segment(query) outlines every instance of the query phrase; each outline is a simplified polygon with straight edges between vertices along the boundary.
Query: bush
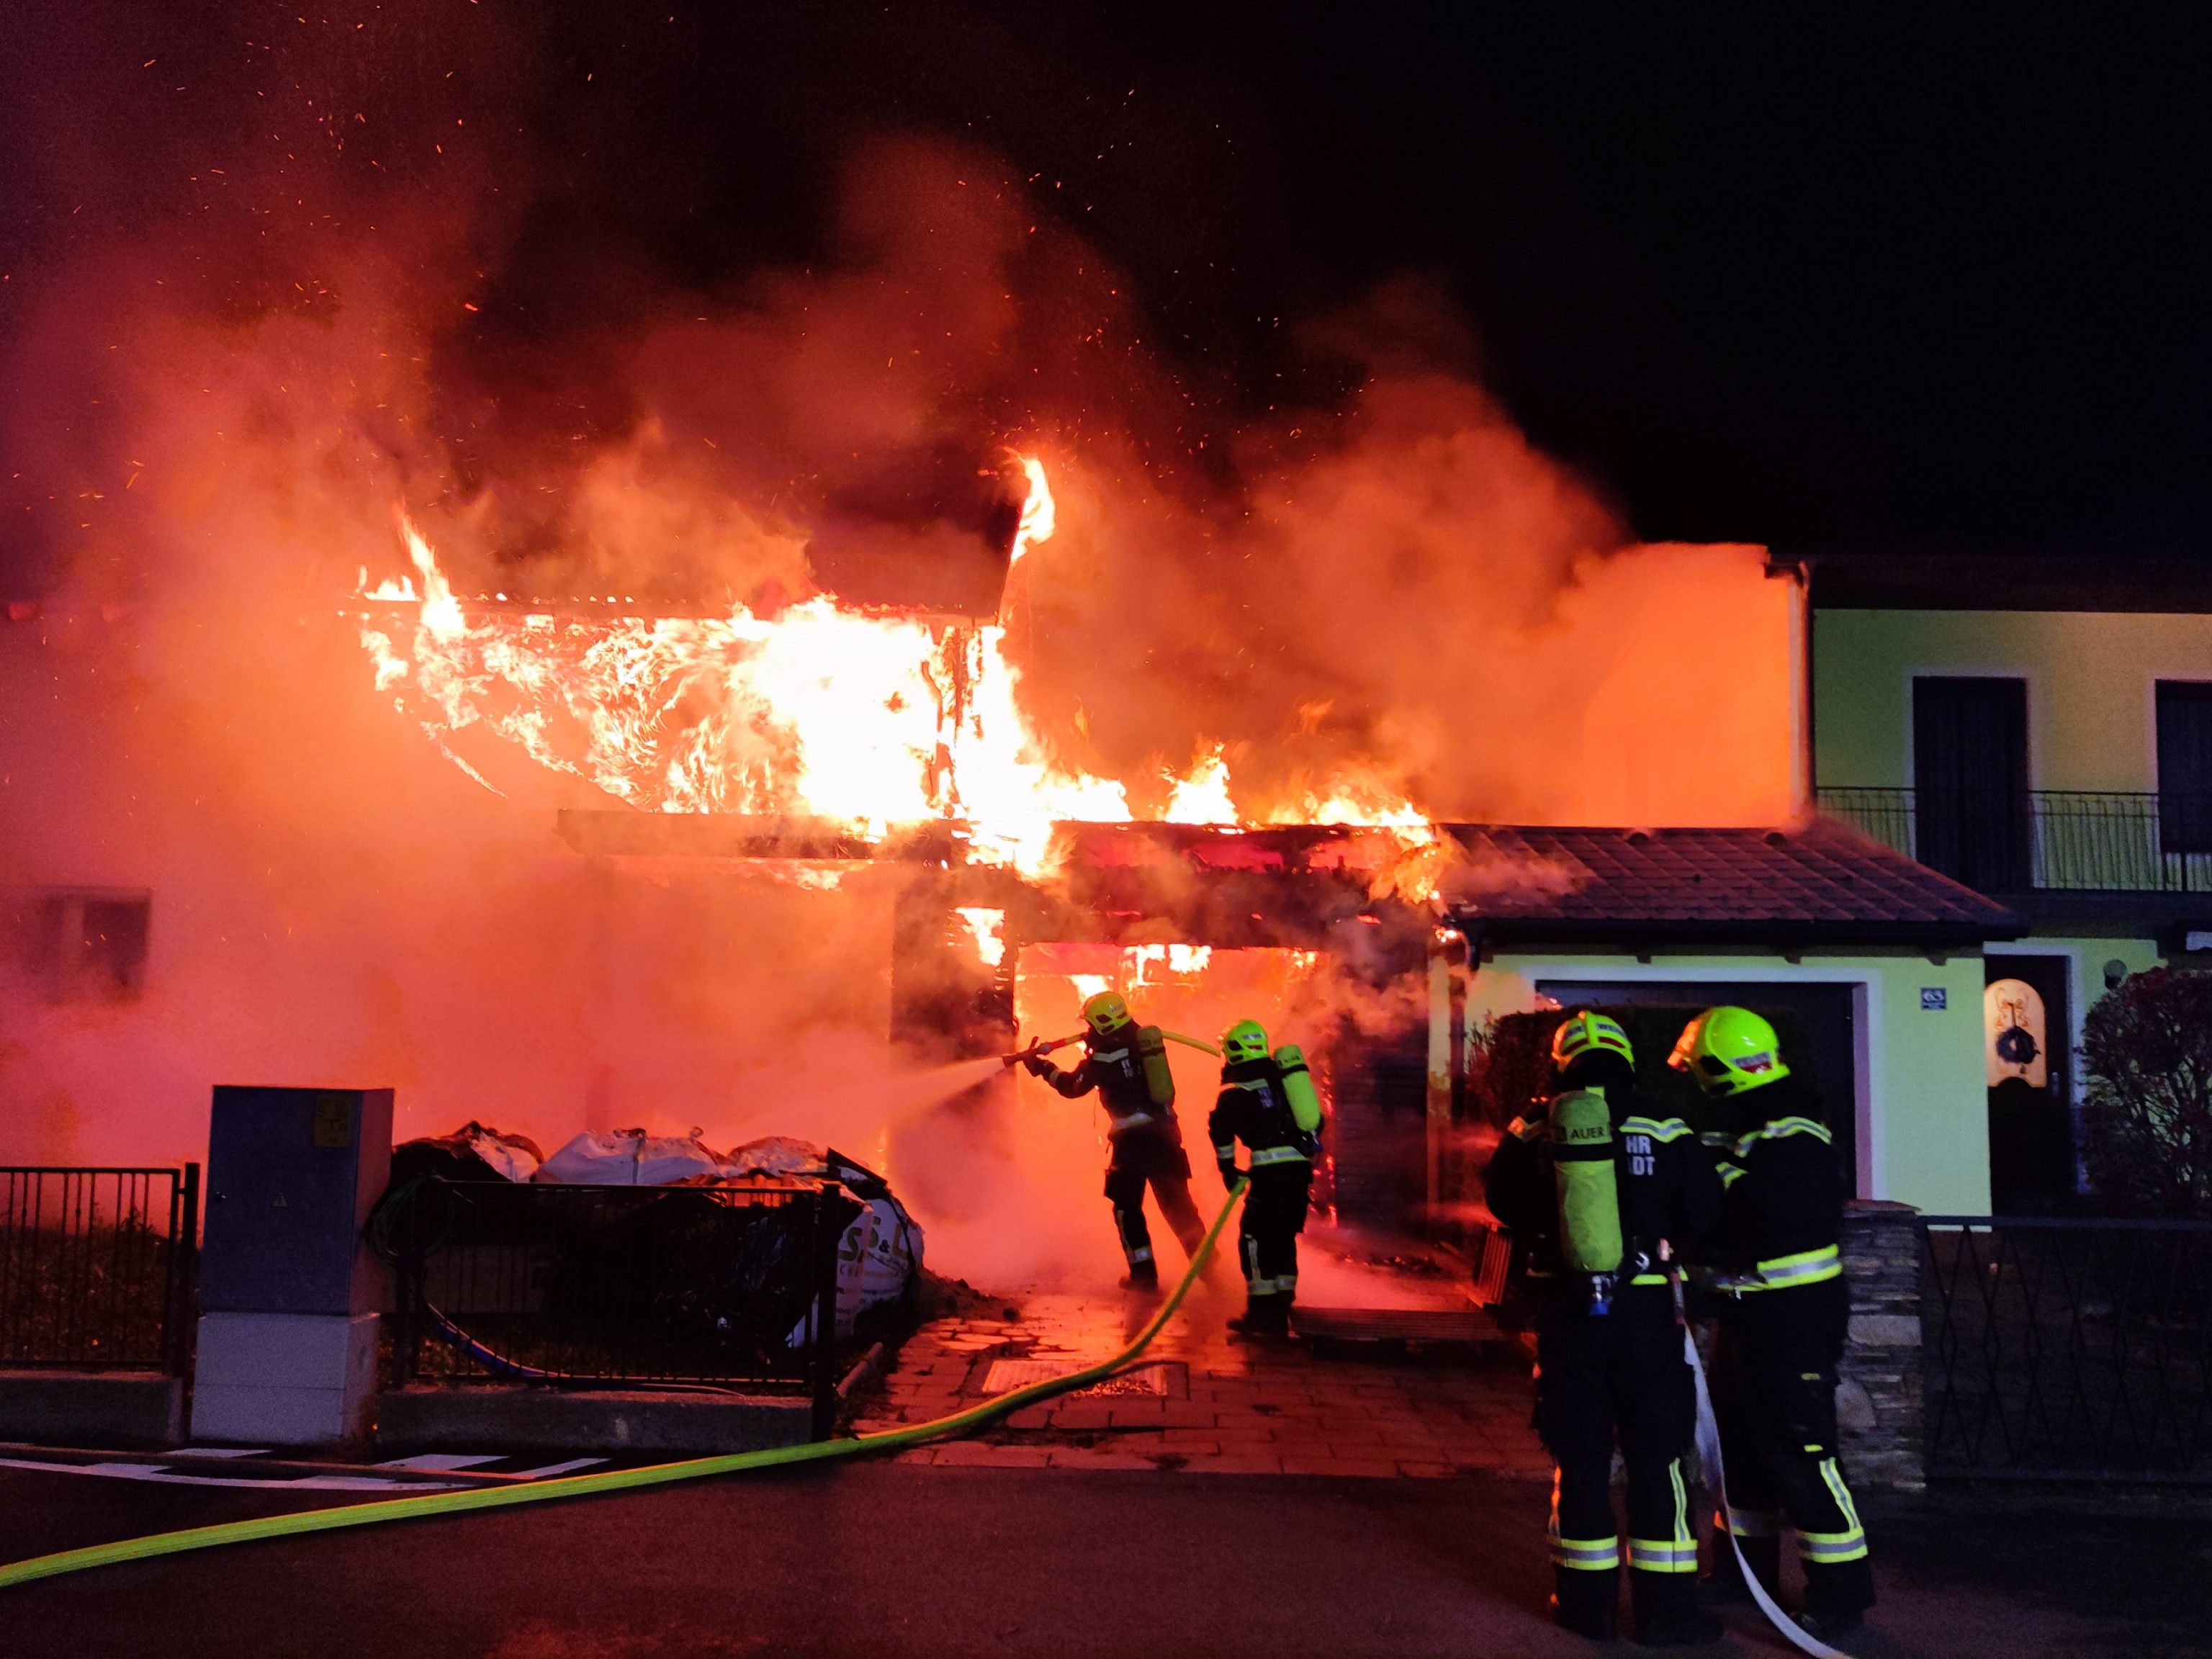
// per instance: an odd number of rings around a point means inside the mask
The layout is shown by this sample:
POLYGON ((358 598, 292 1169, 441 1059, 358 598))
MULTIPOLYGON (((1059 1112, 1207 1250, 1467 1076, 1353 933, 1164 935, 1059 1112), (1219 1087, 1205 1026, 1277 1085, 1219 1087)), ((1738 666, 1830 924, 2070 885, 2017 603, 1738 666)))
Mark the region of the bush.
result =
POLYGON ((2083 1115, 2085 1155, 2091 1182, 2104 1201, 2121 1212, 2157 1216, 2212 1216, 2212 974, 2158 969, 2131 976, 2098 1000, 2086 1015, 2082 1053, 2087 1077, 2083 1115))

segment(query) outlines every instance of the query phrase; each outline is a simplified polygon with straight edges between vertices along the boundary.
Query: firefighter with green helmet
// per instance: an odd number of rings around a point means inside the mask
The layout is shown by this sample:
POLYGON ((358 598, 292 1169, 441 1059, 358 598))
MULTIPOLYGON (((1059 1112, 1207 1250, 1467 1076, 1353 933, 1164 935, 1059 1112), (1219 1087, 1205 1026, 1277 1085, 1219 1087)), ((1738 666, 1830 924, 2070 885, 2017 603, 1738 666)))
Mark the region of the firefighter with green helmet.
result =
POLYGON ((1554 1566, 1553 1618, 1560 1626, 1601 1641, 1615 1635, 1623 1553, 1610 1492, 1615 1439, 1626 1468, 1628 1572, 1636 1638, 1647 1645, 1691 1645, 1717 1640, 1721 1625, 1698 1604, 1698 1540, 1683 1461, 1695 1434, 1695 1392, 1673 1292, 1674 1262, 1701 1254, 1721 1218, 1722 1193, 1711 1158, 1686 1121, 1650 1109, 1636 1095, 1633 1047, 1622 1026, 1609 1016, 1586 1010, 1568 1013, 1554 1032, 1550 1053, 1560 1090, 1509 1127, 1485 1173, 1486 1198, 1494 1215, 1523 1248, 1537 1305, 1537 1426, 1557 1466, 1549 1534, 1554 1566))
POLYGON ((1297 1243, 1309 1209, 1314 1160, 1318 1157, 1322 1115, 1319 1098, 1301 1051, 1291 1044, 1272 1050, 1261 1024, 1245 1018, 1231 1025, 1221 1038, 1221 1088, 1208 1122, 1209 1136, 1224 1187, 1243 1175, 1249 1179, 1241 1212, 1239 1249, 1248 1293, 1245 1313, 1230 1322, 1231 1329, 1252 1337, 1288 1335, 1297 1276, 1297 1243), (1249 1170, 1240 1171, 1236 1163, 1238 1142, 1249 1149, 1249 1170))
POLYGON ((1121 994, 1109 990, 1093 994, 1083 1005, 1085 1054, 1074 1067, 1063 1072, 1041 1053, 1024 1054, 1022 1063, 1064 1097, 1076 1100, 1095 1089, 1107 1114, 1110 1152, 1104 1184, 1127 1266, 1127 1289, 1152 1290, 1158 1287, 1158 1271, 1143 1206, 1147 1187, 1187 1255, 1195 1255, 1206 1229, 1189 1192, 1190 1166, 1174 1109, 1175 1086, 1160 1027, 1138 1024, 1121 994))
MULTIPOLYGON (((1726 1480, 1725 1512, 1715 1517, 1771 1592, 1778 1587, 1782 1527, 1794 1529, 1806 1577, 1802 1626, 1822 1638, 1855 1629, 1875 1599, 1865 1535, 1838 1461, 1835 1393, 1850 1311, 1839 1247, 1844 1177, 1818 1099, 1785 1064, 1771 1024, 1744 1007, 1706 1009, 1684 1030, 1668 1063, 1689 1074, 1710 1099, 1723 1146, 1718 1168, 1726 1194, 1717 1272, 1711 1277, 1720 1313, 1712 1381, 1726 1480)), ((1745 1590, 1728 1537, 1716 1540, 1716 1589, 1725 1595, 1745 1590)))

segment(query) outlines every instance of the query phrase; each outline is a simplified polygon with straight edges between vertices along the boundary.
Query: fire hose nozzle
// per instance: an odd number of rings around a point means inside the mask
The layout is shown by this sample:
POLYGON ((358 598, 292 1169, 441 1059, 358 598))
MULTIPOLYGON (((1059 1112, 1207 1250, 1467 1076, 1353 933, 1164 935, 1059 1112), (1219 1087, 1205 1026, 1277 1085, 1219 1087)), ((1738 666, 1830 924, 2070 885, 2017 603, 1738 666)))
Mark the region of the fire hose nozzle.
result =
POLYGON ((1057 1039, 1039 1037, 1023 1048, 1000 1056, 1003 1066, 1009 1068, 1034 1058, 1039 1057, 1082 1040, 1082 1033, 1057 1039))

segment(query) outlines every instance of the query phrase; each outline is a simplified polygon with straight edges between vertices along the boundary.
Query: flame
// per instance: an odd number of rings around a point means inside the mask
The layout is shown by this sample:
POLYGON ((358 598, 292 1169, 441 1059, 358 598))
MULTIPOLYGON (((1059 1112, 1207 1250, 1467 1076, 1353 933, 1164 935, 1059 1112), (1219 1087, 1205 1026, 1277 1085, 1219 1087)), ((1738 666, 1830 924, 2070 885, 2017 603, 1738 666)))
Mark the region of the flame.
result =
POLYGON ((1056 527, 1056 507, 1042 460, 1037 457, 1016 455, 1014 459, 1024 472, 1028 486, 1010 554, 1009 564, 1018 562, 1030 547, 1051 538, 1056 527))
MULTIPOLYGON (((1132 816, 1123 784, 1067 767, 1026 723, 1004 623, 956 623, 860 612, 820 596, 764 619, 740 604, 724 617, 579 617, 501 610, 470 616, 427 539, 403 510, 395 519, 411 573, 357 586, 365 600, 415 606, 410 638, 386 614, 363 614, 358 629, 376 681, 464 772, 492 787, 449 745, 453 734, 479 726, 550 770, 580 779, 642 811, 812 817, 877 841, 896 825, 948 819, 967 826, 969 859, 1038 877, 1049 870, 1060 823, 1127 823, 1132 816)), ((1269 813, 1265 821, 1359 824, 1390 830, 1405 855, 1376 879, 1402 897, 1434 892, 1410 861, 1437 840, 1419 810, 1378 780, 1336 781, 1269 813)), ((1241 823, 1223 744, 1211 744, 1181 777, 1169 774, 1168 821, 1231 826, 1241 823)), ((1015 559, 1055 533, 1057 507, 1041 459, 1015 456, 1029 483, 1012 551, 1015 559)))
POLYGON ((978 959, 986 966, 996 969, 1005 961, 1006 943, 1002 933, 1006 914, 1001 908, 957 907, 957 913, 969 929, 975 945, 978 959))
POLYGON ((1236 825, 1241 821, 1229 791, 1229 771, 1221 745, 1218 744, 1199 758, 1188 775, 1174 781, 1164 817, 1168 823, 1236 825))
POLYGON ((1162 983, 1153 970, 1164 969, 1169 977, 1187 977, 1203 974, 1212 962, 1212 946, 1178 943, 1132 946, 1122 951, 1124 984, 1132 990, 1162 983))

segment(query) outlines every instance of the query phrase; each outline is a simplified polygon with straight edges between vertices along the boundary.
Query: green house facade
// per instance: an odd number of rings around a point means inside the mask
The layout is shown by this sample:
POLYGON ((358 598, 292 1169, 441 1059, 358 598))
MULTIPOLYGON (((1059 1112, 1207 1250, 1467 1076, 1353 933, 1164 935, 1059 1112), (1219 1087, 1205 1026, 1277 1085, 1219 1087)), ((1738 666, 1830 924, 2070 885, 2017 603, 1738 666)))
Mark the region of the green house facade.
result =
POLYGON ((2153 566, 2028 560, 1922 561, 1814 561, 1809 662, 1812 763, 1819 811, 1993 898, 2025 923, 2020 938, 1985 942, 1982 968, 1989 985, 1988 1110, 1998 1208, 2051 1207, 2075 1191, 2071 1130, 2082 1088, 2075 1055, 2087 1007, 2126 975, 2163 963, 2212 964, 2212 599, 2191 576, 2153 566), (2023 1037, 2008 1021, 2035 1026, 2023 1037))

